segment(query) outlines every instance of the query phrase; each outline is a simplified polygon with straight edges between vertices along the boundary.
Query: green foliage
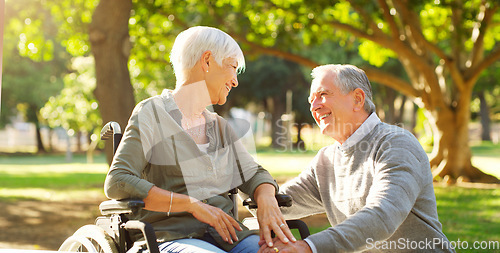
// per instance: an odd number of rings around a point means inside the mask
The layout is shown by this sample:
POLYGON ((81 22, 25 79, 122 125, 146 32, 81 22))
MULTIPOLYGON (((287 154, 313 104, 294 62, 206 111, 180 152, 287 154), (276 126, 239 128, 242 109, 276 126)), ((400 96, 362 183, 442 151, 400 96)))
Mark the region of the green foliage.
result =
POLYGON ((419 108, 417 111, 416 120, 416 126, 414 130, 420 143, 421 143, 425 150, 430 150, 433 145, 432 129, 430 128, 430 124, 424 113, 424 109, 419 108))
MULTIPOLYGON (((500 85, 498 81, 500 78, 500 63, 498 61, 484 71, 481 76, 477 82, 477 84, 474 88, 475 92, 481 91, 485 91, 485 98, 490 110, 490 115, 493 121, 500 121, 500 100, 498 99, 500 96, 500 85)), ((471 102, 471 111, 474 113, 479 111, 479 99, 477 98, 471 102)))
POLYGON ((368 40, 364 40, 359 47, 359 54, 362 58, 366 60, 372 65, 377 67, 381 67, 387 62, 390 57, 395 57, 396 55, 393 51, 382 47, 372 41, 368 40))
MULTIPOLYGON (((371 36, 378 32, 388 35, 391 31, 382 9, 376 1, 316 1, 294 0, 253 1, 245 0, 177 1, 167 0, 147 1, 133 0, 134 5, 129 24, 130 39, 133 43, 129 64, 130 73, 137 101, 159 93, 164 88, 174 88, 175 80, 169 62, 168 54, 175 37, 180 31, 195 25, 205 25, 218 27, 232 35, 242 46, 248 60, 256 59, 262 47, 280 52, 298 55, 319 63, 349 63, 357 65, 367 65, 362 59, 377 67, 386 67, 392 58, 398 58, 397 54, 366 38, 360 38, 356 32, 361 32, 371 36), (351 26, 350 30, 339 29, 340 25, 351 26)), ((53 61, 62 55, 61 46, 73 56, 88 56, 90 52, 88 40, 88 28, 93 10, 100 0, 56 0, 52 1, 36 0, 7 1, 7 34, 12 34, 13 45, 12 49, 35 61, 53 61)), ((478 24, 476 20, 479 13, 477 6, 482 0, 463 0, 462 16, 464 21, 452 29, 451 7, 456 1, 409 1, 408 9, 418 17, 424 36, 430 41, 446 51, 451 50, 450 44, 457 29, 464 33, 460 35, 470 38, 478 24)), ((252 83, 249 90, 239 87, 231 96, 236 98, 239 89, 255 95, 255 99, 240 95, 237 102, 241 104, 250 101, 261 101, 265 97, 273 96, 288 89, 294 90, 294 108, 308 108, 302 101, 309 89, 298 82, 280 86, 281 79, 272 86, 259 87, 254 84, 261 81, 262 72, 249 70, 241 78, 243 84, 252 83)), ((485 49, 490 50, 500 38, 500 26, 489 27, 485 39, 485 49)), ((302 71, 308 80, 309 69, 295 69, 291 72, 282 71, 278 68, 270 77, 302 71)), ((75 99, 87 99, 86 105, 92 104, 92 96, 82 95, 75 99)), ((81 80, 76 71, 71 80, 66 79, 65 83, 81 80)), ((70 106, 62 106, 69 116, 75 109, 70 106)), ((61 71, 53 75, 61 86, 61 71)), ((500 15, 493 15, 493 24, 500 22, 500 15)), ((76 90, 63 92, 67 96, 75 96, 76 90)), ((396 10, 389 5, 391 15, 397 18, 396 10)), ((74 125, 74 123, 61 121, 60 125, 74 125)), ((473 41, 469 39, 466 49, 470 49, 473 41)), ((11 109, 17 106, 2 106, 11 109)), ((399 25, 400 19, 395 20, 399 25)), ((496 100, 490 96, 489 100, 496 100)))
POLYGON ((68 57, 63 48, 55 42, 57 27, 54 20, 48 11, 40 1, 21 1, 10 1, 6 3, 4 54, 4 62, 2 100, 2 126, 10 122, 10 117, 20 111, 29 122, 38 122, 38 111, 51 96, 57 94, 62 87, 61 77, 65 69, 65 63, 68 57))
POLYGON ((93 91, 95 87, 94 67, 93 58, 89 57, 75 57, 72 62, 72 68, 76 71, 68 74, 64 77, 64 88, 59 95, 50 98, 40 112, 42 117, 46 120, 49 126, 53 128, 61 126, 67 130, 80 131, 97 134, 99 133, 102 122, 98 108, 98 104, 93 95, 93 91))

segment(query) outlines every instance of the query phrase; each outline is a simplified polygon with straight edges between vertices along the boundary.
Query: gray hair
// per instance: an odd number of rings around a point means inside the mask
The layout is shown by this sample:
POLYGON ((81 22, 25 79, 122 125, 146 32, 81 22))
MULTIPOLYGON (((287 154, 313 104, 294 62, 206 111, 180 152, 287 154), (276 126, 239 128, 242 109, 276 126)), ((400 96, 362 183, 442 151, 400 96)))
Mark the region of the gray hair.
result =
POLYGON ((319 66, 313 69, 311 74, 313 78, 313 83, 315 78, 321 77, 329 73, 333 73, 333 84, 339 88, 344 95, 358 88, 362 89, 365 93, 365 97, 364 110, 369 114, 375 111, 375 106, 372 100, 372 94, 371 85, 367 76, 364 71, 352 65, 330 64, 326 65, 319 66))
POLYGON ((188 72, 193 68, 204 52, 208 50, 211 51, 213 56, 218 64, 221 65, 224 58, 235 58, 238 63, 238 73, 245 69, 245 63, 243 53, 236 41, 226 33, 216 28, 201 26, 194 26, 180 33, 175 40, 170 55, 170 61, 173 67, 176 78, 176 87, 186 81, 188 72))

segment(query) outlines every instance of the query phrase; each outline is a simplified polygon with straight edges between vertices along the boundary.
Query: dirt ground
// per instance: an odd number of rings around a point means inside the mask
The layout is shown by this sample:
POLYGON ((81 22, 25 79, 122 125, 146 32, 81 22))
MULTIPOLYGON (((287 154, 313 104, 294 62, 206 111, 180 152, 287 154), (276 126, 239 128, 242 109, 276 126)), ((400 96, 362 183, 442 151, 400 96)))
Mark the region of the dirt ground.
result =
MULTIPOLYGON (((93 224, 96 217, 100 215, 98 207, 100 202, 106 199, 89 199, 84 201, 66 202, 52 202, 33 200, 25 200, 13 202, 6 202, 0 201, 0 249, 50 250, 57 250, 64 240, 71 235, 80 227, 87 224, 93 224)), ((324 216, 315 216, 304 220, 310 226, 322 226, 328 222, 324 216)), ((239 215, 241 219, 250 215, 244 208, 240 208, 239 215)))
POLYGON ((57 250, 64 240, 68 237, 80 227, 86 224, 91 224, 99 214, 98 206, 101 200, 92 199, 83 201, 66 203, 67 202, 52 202, 33 200, 24 200, 12 202, 0 202, 0 208, 1 212, 0 219, 0 248, 36 250, 57 250))

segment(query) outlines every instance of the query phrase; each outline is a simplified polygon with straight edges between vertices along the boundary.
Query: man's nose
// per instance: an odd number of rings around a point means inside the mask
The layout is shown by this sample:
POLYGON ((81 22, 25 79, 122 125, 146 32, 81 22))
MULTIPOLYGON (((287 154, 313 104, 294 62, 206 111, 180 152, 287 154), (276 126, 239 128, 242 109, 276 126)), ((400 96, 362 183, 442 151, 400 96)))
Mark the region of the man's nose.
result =
POLYGON ((313 99, 310 105, 310 111, 313 112, 321 108, 321 104, 320 100, 316 99, 313 99))
POLYGON ((239 83, 238 82, 236 75, 231 81, 231 86, 233 87, 237 87, 239 83))

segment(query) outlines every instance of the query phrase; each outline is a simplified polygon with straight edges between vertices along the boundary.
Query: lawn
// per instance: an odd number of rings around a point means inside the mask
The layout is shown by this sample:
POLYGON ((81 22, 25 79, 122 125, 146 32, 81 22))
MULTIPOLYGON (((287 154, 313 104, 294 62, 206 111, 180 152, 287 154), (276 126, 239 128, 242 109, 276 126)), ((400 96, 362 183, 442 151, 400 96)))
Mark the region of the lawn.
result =
POLYGON ((108 168, 103 155, 99 156, 95 164, 87 164, 84 156, 75 155, 72 162, 68 163, 64 156, 54 155, 47 155, 43 156, 0 156, 0 201, 12 201, 26 199, 61 201, 68 199, 95 197, 103 195, 103 183, 108 168))
MULTIPOLYGON (((72 199, 93 197, 97 199, 104 198, 102 187, 107 169, 104 157, 100 155, 95 158, 96 164, 86 164, 84 156, 75 155, 72 162, 65 162, 65 156, 47 155, 45 156, 0 156, 0 201, 7 202, 15 202, 19 200, 64 201, 72 199)), ((448 187, 436 185, 435 189, 440 220, 443 225, 443 230, 451 241, 467 241, 471 246, 474 241, 500 241, 500 188, 485 189, 479 188, 466 188, 454 186, 448 187)), ((305 168, 314 156, 314 152, 298 153, 284 153, 268 151, 257 153, 257 160, 266 168, 281 182, 296 175, 305 168)), ((500 162, 500 145, 494 145, 490 143, 485 143, 480 146, 474 146, 472 150, 474 154, 473 163, 481 168, 486 172, 500 177, 500 170, 498 166, 500 162)), ((313 234, 326 228, 328 224, 311 226, 313 234)))

